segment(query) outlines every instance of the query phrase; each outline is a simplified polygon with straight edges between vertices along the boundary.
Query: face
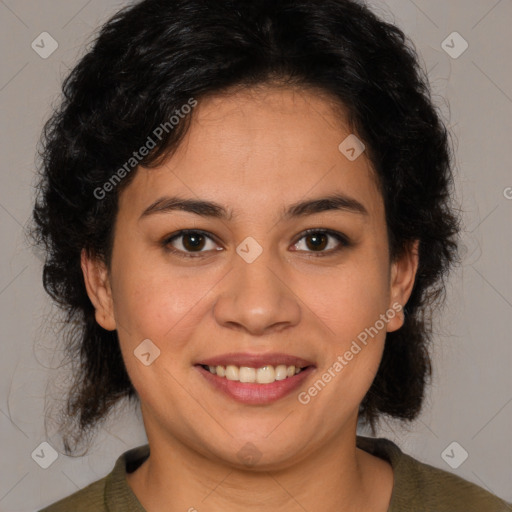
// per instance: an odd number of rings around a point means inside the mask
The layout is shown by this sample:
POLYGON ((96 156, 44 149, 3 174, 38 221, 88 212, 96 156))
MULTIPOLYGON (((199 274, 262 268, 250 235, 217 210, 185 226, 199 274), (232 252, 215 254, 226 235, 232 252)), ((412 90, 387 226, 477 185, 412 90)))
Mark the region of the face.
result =
POLYGON ((194 110, 191 127, 177 151, 158 169, 140 169, 120 195, 110 272, 101 262, 81 257, 88 292, 95 306, 97 321, 107 329, 117 329, 126 368, 140 398, 149 443, 178 443, 212 459, 240 466, 250 459, 257 468, 289 466, 339 439, 355 434, 359 405, 375 377, 382 355, 386 332, 400 328, 403 319, 398 309, 409 299, 418 260, 413 250, 395 262, 389 260, 384 207, 369 160, 364 152, 356 160, 347 158, 338 145, 352 134, 330 101, 317 93, 285 89, 262 88, 204 99, 194 110))

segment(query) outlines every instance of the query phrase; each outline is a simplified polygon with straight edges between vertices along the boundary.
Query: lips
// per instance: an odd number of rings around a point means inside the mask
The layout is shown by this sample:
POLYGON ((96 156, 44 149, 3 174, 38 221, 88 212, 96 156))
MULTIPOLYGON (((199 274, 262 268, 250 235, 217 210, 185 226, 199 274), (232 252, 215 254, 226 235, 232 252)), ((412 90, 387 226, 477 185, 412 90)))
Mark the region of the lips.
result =
POLYGON ((235 353, 229 353, 200 360, 194 366, 212 389, 219 391, 224 395, 238 402, 248 405, 264 405, 272 403, 289 395, 306 381, 315 371, 316 366, 309 360, 288 354, 274 352, 265 354, 235 353), (282 379, 266 383, 242 382, 222 377, 209 371, 208 367, 222 367, 226 369, 235 367, 249 369, 258 369, 270 366, 278 367, 284 365, 289 368, 294 367, 299 372, 282 379))

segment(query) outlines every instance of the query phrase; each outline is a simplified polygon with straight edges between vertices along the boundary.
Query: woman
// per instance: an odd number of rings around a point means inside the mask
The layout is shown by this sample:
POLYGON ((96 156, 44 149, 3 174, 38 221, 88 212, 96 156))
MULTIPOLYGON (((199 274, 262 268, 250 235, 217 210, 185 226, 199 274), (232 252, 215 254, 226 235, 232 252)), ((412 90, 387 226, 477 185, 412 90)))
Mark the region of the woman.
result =
POLYGON ((356 436, 358 421, 375 428, 382 415, 410 421, 419 414, 429 373, 430 312, 443 295, 443 277, 457 258, 458 221, 451 203, 451 159, 447 133, 430 100, 428 85, 401 30, 376 18, 366 7, 352 0, 214 1, 145 0, 121 11, 102 28, 97 40, 64 82, 65 99, 45 128, 40 193, 34 212, 36 237, 49 249, 44 272, 45 289, 68 311, 68 320, 77 326, 68 346, 82 354, 68 406, 69 417, 78 427, 64 438, 69 452, 123 396, 139 401, 149 444, 124 452, 108 476, 49 507, 44 512, 100 510, 159 511, 230 510, 424 511, 504 511, 507 504, 478 486, 413 459, 388 440, 356 436))

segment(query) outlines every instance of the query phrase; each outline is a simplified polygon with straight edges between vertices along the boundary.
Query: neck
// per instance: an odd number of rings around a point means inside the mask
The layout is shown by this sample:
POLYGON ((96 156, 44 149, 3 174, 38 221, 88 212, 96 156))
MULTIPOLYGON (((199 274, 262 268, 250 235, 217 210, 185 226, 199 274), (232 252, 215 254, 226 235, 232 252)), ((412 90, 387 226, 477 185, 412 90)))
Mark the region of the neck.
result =
POLYGON ((322 448, 314 450, 302 459, 294 459, 293 463, 283 464, 277 469, 259 468, 238 469, 225 462, 203 455, 176 439, 153 437, 148 433, 151 455, 135 472, 127 476, 128 483, 147 512, 159 512, 163 510, 170 512, 197 511, 205 510, 228 512, 236 511, 250 512, 260 510, 263 504, 267 512, 281 512, 293 510, 322 510, 326 512, 347 512, 358 511, 387 512, 393 484, 392 469, 388 463, 361 450, 356 447, 356 422, 351 428, 340 433, 322 448))

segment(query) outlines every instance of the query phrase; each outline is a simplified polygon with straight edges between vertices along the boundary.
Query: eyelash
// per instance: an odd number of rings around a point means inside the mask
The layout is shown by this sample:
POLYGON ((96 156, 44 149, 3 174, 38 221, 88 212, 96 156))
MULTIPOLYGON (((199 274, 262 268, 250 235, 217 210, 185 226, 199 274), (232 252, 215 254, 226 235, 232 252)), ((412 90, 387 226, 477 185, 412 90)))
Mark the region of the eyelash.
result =
MULTIPOLYGON (((311 254, 312 257, 324 257, 332 255, 351 245, 350 242, 346 236, 338 232, 329 229, 311 228, 301 233, 301 235, 293 245, 295 245, 301 240, 311 234, 324 234, 335 238, 340 244, 337 248, 319 252, 313 251, 305 251, 311 254)), ((173 241, 188 234, 199 234, 215 242, 214 238, 207 233, 201 230, 185 229, 165 238, 161 243, 166 250, 180 257, 187 258, 196 258, 201 257, 201 254, 209 251, 186 252, 175 248, 170 245, 173 241)))

